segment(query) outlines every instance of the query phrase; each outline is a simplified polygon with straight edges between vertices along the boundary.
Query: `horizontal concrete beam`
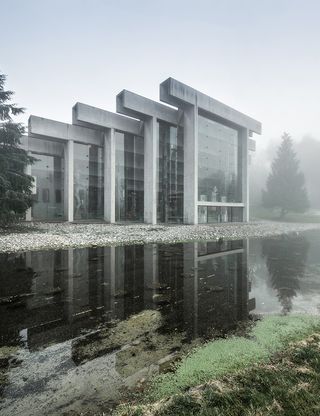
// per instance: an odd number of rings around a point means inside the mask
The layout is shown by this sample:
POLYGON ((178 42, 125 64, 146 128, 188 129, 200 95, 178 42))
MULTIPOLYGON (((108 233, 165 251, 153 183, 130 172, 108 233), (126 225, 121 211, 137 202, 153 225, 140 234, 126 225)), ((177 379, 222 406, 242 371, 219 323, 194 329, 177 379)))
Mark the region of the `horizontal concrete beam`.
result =
POLYGON ((160 100, 174 106, 180 107, 189 104, 196 106, 200 109, 232 123, 240 127, 244 127, 258 134, 261 134, 261 123, 258 121, 202 93, 172 78, 169 78, 160 84, 160 100))
POLYGON ((29 136, 23 136, 21 143, 21 147, 25 149, 26 151, 31 152, 37 154, 47 154, 59 156, 63 156, 64 152, 64 144, 62 141, 50 140, 45 140, 29 136))
POLYGON ((52 139, 56 139, 64 141, 72 140, 83 143, 90 144, 94 144, 99 146, 103 146, 103 137, 102 132, 92 129, 59 122, 52 120, 31 115, 28 122, 28 135, 32 137, 45 139, 48 140, 52 139))
POLYGON ((178 124, 178 110, 169 107, 160 103, 144 97, 135 93, 131 92, 127 90, 124 90, 118 94, 116 99, 117 111, 118 112, 129 116, 138 118, 142 120, 146 120, 147 118, 154 117, 172 124, 178 124))
POLYGON ((142 136, 143 134, 143 122, 101 109, 81 103, 76 103, 72 110, 73 118, 73 124, 78 125, 86 126, 90 126, 97 129, 113 128, 113 129, 131 133, 135 135, 142 136))

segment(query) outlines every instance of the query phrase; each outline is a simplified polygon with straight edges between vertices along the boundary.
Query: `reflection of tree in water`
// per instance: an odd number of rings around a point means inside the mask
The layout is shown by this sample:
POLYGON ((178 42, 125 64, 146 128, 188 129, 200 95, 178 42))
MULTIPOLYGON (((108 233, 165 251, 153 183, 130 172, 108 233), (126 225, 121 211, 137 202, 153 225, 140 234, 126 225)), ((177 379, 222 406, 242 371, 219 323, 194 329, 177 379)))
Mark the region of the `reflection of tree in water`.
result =
POLYGON ((277 291, 277 296, 282 306, 282 313, 286 314, 292 310, 292 299, 297 295, 297 291, 300 289, 299 280, 304 274, 309 246, 309 244, 303 236, 289 236, 285 235, 275 239, 268 239, 262 240, 262 254, 266 259, 266 263, 271 280, 272 287, 277 291))
POLYGON ((26 317, 26 294, 30 294, 34 274, 33 270, 26 265, 26 260, 25 253, 17 254, 10 254, 4 253, 0 255, 0 341, 0 345, 15 345, 18 339, 18 333, 20 329, 24 328, 24 324, 26 317))
POLYGON ((7 297, 16 295, 20 295, 31 291, 33 273, 32 269, 26 266, 26 261, 24 253, 20 254, 11 254, 4 253, 0 255, 0 267, 1 271, 0 276, 0 297, 7 297))

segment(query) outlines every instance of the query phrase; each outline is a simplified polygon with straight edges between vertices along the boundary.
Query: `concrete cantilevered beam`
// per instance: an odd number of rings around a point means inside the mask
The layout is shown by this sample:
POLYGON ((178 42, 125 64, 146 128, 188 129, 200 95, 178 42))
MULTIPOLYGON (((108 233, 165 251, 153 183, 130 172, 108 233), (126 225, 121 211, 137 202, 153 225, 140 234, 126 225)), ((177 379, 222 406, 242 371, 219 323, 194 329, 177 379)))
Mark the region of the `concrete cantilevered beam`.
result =
POLYGON ((176 125, 178 124, 178 110, 172 108, 160 103, 144 97, 135 93, 131 92, 127 90, 124 90, 118 94, 116 100, 117 108, 117 112, 132 117, 138 118, 142 120, 146 120, 150 117, 154 117, 157 119, 176 125))
POLYGON ((111 112, 98 108, 81 103, 76 103, 72 110, 73 124, 78 125, 85 126, 97 129, 113 129, 134 134, 140 136, 143 134, 143 122, 111 112))
POLYGON ((172 78, 169 78, 160 84, 160 100, 174 106, 180 107, 190 104, 197 107, 197 108, 234 124, 240 127, 246 128, 254 133, 261 134, 261 123, 258 121, 202 93, 172 78))
POLYGON ((50 139, 66 141, 73 140, 87 144, 94 144, 99 146, 103 146, 103 136, 100 132, 93 129, 77 126, 48 119, 31 115, 28 121, 28 135, 32 137, 50 140, 50 139))

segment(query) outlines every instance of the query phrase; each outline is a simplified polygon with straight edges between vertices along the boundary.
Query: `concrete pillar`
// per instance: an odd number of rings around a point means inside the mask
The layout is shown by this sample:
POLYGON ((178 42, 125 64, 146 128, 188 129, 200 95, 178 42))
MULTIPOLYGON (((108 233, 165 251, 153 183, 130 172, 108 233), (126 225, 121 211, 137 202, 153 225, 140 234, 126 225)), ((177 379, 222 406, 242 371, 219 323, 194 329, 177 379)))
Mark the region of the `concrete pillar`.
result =
POLYGON ((239 137, 241 144, 241 161, 242 167, 241 172, 242 170, 242 202, 244 203, 243 216, 243 221, 248 223, 249 219, 249 165, 248 167, 249 159, 248 161, 249 155, 248 144, 249 138, 248 129, 242 128, 240 132, 239 137))
POLYGON ((115 222, 115 162, 115 129, 108 129, 105 134, 104 141, 104 219, 106 222, 113 223, 115 222))
POLYGON ((198 198, 198 110, 197 106, 190 105, 184 108, 184 223, 189 224, 197 224, 198 222, 197 202, 198 198))
POLYGON ((157 121, 155 117, 149 117, 144 123, 144 223, 157 224, 157 161, 159 141, 157 125, 157 121))
MULTIPOLYGON (((32 221, 31 207, 27 209, 25 216, 25 220, 28 221, 32 221)), ((31 164, 28 164, 26 168, 26 174, 31 176, 32 173, 31 164)), ((32 155, 31 154, 31 152, 28 152, 28 156, 32 155)))
POLYGON ((73 222, 74 216, 74 144, 73 140, 68 140, 65 146, 65 188, 64 199, 65 215, 68 222, 73 222))

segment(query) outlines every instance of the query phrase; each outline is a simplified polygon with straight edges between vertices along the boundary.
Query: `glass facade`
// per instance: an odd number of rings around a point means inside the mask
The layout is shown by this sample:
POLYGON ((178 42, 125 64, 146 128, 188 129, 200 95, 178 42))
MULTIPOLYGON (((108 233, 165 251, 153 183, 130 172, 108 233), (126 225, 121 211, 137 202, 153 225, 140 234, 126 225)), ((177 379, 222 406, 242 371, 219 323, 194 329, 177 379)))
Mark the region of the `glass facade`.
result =
POLYGON ((144 218, 144 142, 143 138, 132 134, 120 132, 115 132, 116 162, 116 174, 115 197, 116 201, 115 206, 115 217, 116 221, 132 221, 143 222, 144 218))
POLYGON ((103 148, 93 145, 74 143, 74 219, 77 220, 96 219, 103 218, 104 202, 104 173, 103 148))
MULTIPOLYGON (((67 177, 65 154, 66 141, 59 139, 39 140, 39 145, 34 137, 29 148, 39 160, 31 167, 31 172, 35 179, 36 191, 35 202, 30 216, 37 220, 91 220, 104 218, 104 149, 102 143, 103 136, 88 136, 87 140, 98 145, 79 142, 87 137, 84 131, 84 137, 78 136, 73 145, 73 176, 73 195, 67 197, 67 182, 72 179, 72 175, 67 177), (69 208, 73 201, 73 218, 69 208)), ((186 214, 187 221, 196 222, 195 214, 198 214, 198 223, 239 222, 243 220, 244 206, 242 199, 242 171, 243 151, 241 129, 226 121, 222 124, 215 116, 200 109, 198 115, 198 131, 194 131, 186 122, 185 128, 192 129, 187 133, 191 141, 197 139, 197 151, 187 156, 190 164, 195 162, 198 190, 194 196, 192 186, 188 189, 193 195, 186 195, 186 200, 191 201, 186 214)), ((182 126, 158 120, 155 126, 158 141, 156 166, 150 166, 153 184, 156 188, 156 201, 146 198, 151 207, 146 207, 146 221, 151 220, 148 216, 152 212, 152 222, 165 223, 184 223, 184 161, 185 153, 184 130, 182 126), (157 211, 154 219, 155 207, 157 211)), ((115 131, 115 194, 115 218, 110 221, 144 222, 144 139, 137 128, 137 135, 121 131, 115 131)))
POLYGON ((31 174, 35 179, 36 192, 32 209, 32 217, 36 220, 64 220, 64 152, 63 145, 59 143, 47 142, 42 140, 41 143, 46 148, 47 154, 32 154, 37 160, 31 167, 31 174))
POLYGON ((179 223, 183 221, 183 200, 184 170, 183 133, 182 127, 177 127, 161 121, 158 121, 158 128, 159 146, 157 171, 158 181, 157 212, 157 217, 159 222, 169 223, 172 222, 179 223))
POLYGON ((208 223, 239 222, 243 222, 243 207, 232 207, 216 206, 218 207, 212 206, 198 206, 198 223, 208 223))
POLYGON ((198 130, 198 201, 223 202, 241 202, 241 152, 238 131, 199 115, 198 130))

